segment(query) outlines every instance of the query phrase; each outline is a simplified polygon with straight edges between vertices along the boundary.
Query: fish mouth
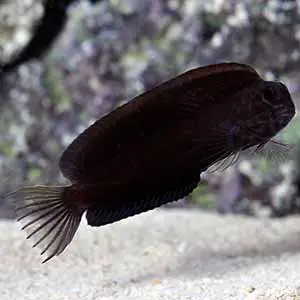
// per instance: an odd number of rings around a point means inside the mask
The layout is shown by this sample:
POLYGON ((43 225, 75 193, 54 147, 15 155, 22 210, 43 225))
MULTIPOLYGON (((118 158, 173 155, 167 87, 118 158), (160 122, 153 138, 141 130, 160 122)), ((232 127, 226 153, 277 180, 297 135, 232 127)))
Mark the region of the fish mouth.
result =
POLYGON ((285 107, 281 109, 280 109, 275 113, 276 117, 276 128, 277 132, 281 130, 289 124, 290 122, 294 117, 296 113, 294 107, 285 107))

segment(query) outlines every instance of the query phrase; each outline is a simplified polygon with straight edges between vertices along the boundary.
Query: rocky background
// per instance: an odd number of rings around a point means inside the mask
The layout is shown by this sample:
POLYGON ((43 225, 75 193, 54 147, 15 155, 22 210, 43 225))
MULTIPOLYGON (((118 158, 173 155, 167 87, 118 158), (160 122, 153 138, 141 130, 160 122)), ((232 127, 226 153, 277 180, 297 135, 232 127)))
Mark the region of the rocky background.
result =
MULTIPOLYGON (((63 150, 78 134, 96 119, 142 92, 190 68, 225 61, 235 61, 249 64, 256 68, 266 79, 283 81, 289 88, 298 106, 299 96, 300 51, 299 2, 295 0, 268 1, 262 0, 224 1, 173 0, 129 0, 65 1, 60 2, 68 4, 66 24, 50 49, 42 56, 26 63, 8 73, 3 73, 0 79, 0 193, 1 203, 0 216, 13 218, 14 214, 10 202, 6 200, 5 195, 19 186, 30 184, 54 184, 66 182, 59 172, 57 162, 63 150)), ((300 137, 299 124, 297 118, 279 138, 285 142, 296 144, 295 151, 282 152, 276 149, 267 153, 271 158, 261 155, 243 157, 237 165, 221 173, 205 174, 203 181, 190 197, 176 204, 178 206, 195 206, 207 209, 215 209, 222 213, 240 213, 258 216, 283 216, 298 212, 299 202, 299 177, 300 165, 297 145, 300 137)), ((13 60, 28 43, 34 34, 37 25, 45 13, 46 4, 52 1, 30 0, 0 0, 0 61, 4 64, 13 60)))
MULTIPOLYGON (((299 1, 233 0, 42 0, 0 0, 0 63, 3 67, 0 77, 0 215, 0 300, 23 299, 29 300, 44 299, 127 300, 131 299, 222 300, 238 299, 249 300, 277 300, 300 299, 299 250, 300 222, 299 213, 300 167, 300 125, 297 117, 277 139, 296 146, 287 152, 284 147, 272 147, 260 155, 242 156, 238 164, 219 172, 203 174, 203 180, 191 196, 175 204, 120 221, 100 229, 87 227, 84 220, 70 246, 58 257, 42 265, 38 249, 32 249, 15 220, 11 204, 5 195, 19 186, 30 184, 63 184, 66 180, 60 175, 57 163, 61 153, 72 140, 93 121, 134 96, 190 68, 223 61, 235 61, 251 64, 267 79, 284 81, 299 108, 300 36, 299 1), (55 28, 60 34, 48 51, 36 54, 37 58, 4 72, 9 64, 14 61, 35 35, 42 20, 55 5, 59 9, 67 8, 65 27, 57 14, 46 31, 55 28), (290 216, 282 220, 277 217, 290 216)), ((48 44, 49 33, 40 45, 48 44)))

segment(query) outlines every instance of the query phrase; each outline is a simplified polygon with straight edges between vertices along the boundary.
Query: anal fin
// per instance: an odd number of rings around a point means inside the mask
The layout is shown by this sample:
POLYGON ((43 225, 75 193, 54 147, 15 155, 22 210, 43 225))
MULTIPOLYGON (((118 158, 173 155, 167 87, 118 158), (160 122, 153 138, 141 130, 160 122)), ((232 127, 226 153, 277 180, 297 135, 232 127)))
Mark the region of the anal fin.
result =
POLYGON ((196 187, 200 179, 199 175, 187 183, 186 182, 180 186, 166 190, 159 194, 153 194, 140 199, 132 200, 132 202, 129 202, 124 199, 121 205, 109 208, 102 209, 101 207, 92 208, 87 210, 87 214, 86 215, 87 221, 90 226, 100 226, 112 223, 128 217, 148 211, 170 202, 178 200, 186 196, 192 192, 196 187))

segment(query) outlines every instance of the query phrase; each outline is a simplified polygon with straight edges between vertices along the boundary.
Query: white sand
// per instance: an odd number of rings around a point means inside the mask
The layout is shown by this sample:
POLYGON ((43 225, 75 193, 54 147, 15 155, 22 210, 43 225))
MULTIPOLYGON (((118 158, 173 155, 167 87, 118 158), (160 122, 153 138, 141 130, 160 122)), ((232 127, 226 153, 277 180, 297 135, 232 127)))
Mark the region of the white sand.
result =
POLYGON ((101 228, 93 228, 86 226, 84 221, 75 239, 62 255, 43 265, 36 249, 32 249, 15 222, 0 222, 0 249, 1 261, 0 284, 0 300, 27 299, 49 300, 56 299, 78 300, 139 299, 143 300, 178 299, 209 299, 216 300, 239 299, 300 299, 300 216, 281 220, 263 220, 229 216, 221 216, 197 211, 167 210, 157 210, 101 228))

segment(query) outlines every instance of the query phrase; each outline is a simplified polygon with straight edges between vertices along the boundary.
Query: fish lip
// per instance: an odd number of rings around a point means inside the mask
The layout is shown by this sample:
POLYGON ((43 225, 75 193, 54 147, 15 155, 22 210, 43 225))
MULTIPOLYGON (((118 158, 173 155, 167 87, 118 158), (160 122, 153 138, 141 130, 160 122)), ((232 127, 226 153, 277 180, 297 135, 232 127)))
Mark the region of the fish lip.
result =
POLYGON ((280 121, 275 122, 275 127, 276 131, 275 135, 281 131, 288 126, 295 116, 296 112, 294 109, 290 109, 285 112, 286 115, 284 117, 279 113, 276 118, 278 120, 282 120, 280 121))

